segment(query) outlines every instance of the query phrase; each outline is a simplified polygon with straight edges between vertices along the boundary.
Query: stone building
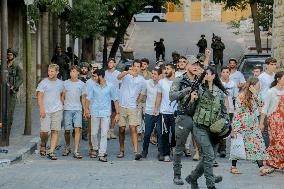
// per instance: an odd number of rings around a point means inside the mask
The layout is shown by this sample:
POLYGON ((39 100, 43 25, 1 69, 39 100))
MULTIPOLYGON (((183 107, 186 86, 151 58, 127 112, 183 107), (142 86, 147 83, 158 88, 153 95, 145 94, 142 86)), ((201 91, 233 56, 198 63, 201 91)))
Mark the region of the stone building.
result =
POLYGON ((228 22, 234 20, 239 20, 243 17, 246 18, 250 16, 250 9, 231 11, 233 10, 226 10, 222 9, 224 8, 223 4, 217 3, 213 3, 209 0, 180 0, 180 4, 176 5, 175 5, 171 3, 167 3, 167 20, 170 22, 184 22, 211 21, 215 21, 228 22))
POLYGON ((283 13, 284 7, 284 0, 274 0, 274 14, 273 33, 273 43, 272 41, 273 47, 273 55, 278 61, 278 67, 282 70, 284 70, 284 11, 283 13))

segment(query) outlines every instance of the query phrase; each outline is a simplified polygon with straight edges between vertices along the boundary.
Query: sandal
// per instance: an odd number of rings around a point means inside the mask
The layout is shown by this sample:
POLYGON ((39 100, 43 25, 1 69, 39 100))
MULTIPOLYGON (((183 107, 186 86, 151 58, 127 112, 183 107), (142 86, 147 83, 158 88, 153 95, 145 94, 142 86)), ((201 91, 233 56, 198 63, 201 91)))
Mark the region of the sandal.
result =
POLYGON ((83 157, 83 156, 79 154, 81 153, 76 152, 74 152, 73 157, 77 159, 82 159, 83 157))
POLYGON ((48 158, 51 160, 57 160, 56 154, 54 152, 51 152, 48 154, 48 158))
POLYGON ((241 174, 241 173, 238 169, 237 167, 233 166, 232 166, 230 170, 230 173, 235 174, 241 174))
POLYGON ((96 150, 92 149, 89 151, 89 154, 90 158, 97 158, 97 154, 96 150))
POLYGON ((124 151, 120 151, 117 155, 117 158, 123 158, 124 156, 124 151))
POLYGON ((266 167, 261 167, 259 173, 260 176, 266 176, 264 175, 271 174, 273 172, 274 172, 275 169, 270 167, 268 167, 264 166, 266 167))
POLYGON ((71 150, 66 148, 65 150, 66 151, 62 153, 62 156, 68 156, 71 152, 71 150))
POLYGON ((100 156, 98 160, 102 162, 107 162, 107 158, 104 156, 100 156))
POLYGON ((40 147, 40 155, 42 156, 46 156, 46 147, 40 147))

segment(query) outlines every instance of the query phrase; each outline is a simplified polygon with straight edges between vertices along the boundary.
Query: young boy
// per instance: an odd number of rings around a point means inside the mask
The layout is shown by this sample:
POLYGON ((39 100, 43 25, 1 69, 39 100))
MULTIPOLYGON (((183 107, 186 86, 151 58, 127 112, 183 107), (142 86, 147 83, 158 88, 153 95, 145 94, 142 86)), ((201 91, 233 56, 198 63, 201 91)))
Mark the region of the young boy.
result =
POLYGON ((62 98, 64 101, 64 110, 63 117, 64 121, 65 137, 66 147, 65 152, 61 155, 66 156, 67 156, 71 153, 70 146, 70 130, 74 128, 75 132, 74 150, 73 157, 79 159, 83 158, 82 157, 78 151, 78 149, 80 141, 80 134, 82 126, 82 103, 84 106, 85 102, 86 92, 85 85, 82 81, 78 79, 79 74, 80 72, 80 68, 75 65, 71 67, 70 75, 70 79, 64 81, 64 89, 63 93, 62 98))
POLYGON ((48 77, 41 81, 36 89, 37 93, 40 118, 41 127, 40 132, 41 143, 40 146, 40 154, 45 157, 46 153, 46 144, 48 140, 48 132, 51 131, 50 151, 48 157, 52 160, 57 160, 55 152, 55 148, 57 144, 58 132, 61 128, 62 115, 63 107, 62 99, 61 98, 63 90, 63 82, 56 77, 59 73, 59 66, 56 64, 50 64, 48 67, 48 77))

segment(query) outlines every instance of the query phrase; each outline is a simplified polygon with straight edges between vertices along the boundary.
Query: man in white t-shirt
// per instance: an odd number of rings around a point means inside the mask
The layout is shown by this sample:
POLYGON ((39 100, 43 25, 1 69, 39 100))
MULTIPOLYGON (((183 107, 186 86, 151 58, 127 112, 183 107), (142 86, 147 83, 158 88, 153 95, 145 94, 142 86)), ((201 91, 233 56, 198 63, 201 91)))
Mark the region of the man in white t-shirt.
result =
POLYGON ((141 61, 137 59, 133 61, 132 67, 130 67, 128 71, 125 71, 118 75, 117 79, 121 80, 121 84, 119 98, 120 111, 119 126, 119 137, 120 151, 117 155, 117 158, 124 158, 124 145, 126 125, 128 121, 130 130, 132 141, 134 148, 134 159, 137 160, 141 159, 142 155, 138 153, 138 139, 137 128, 138 124, 137 115, 137 106, 140 101, 141 103, 142 97, 141 93, 145 86, 145 81, 143 77, 139 75, 141 67, 141 61))
POLYGON ((166 73, 165 71, 166 76, 165 78, 160 80, 158 85, 158 91, 156 99, 155 108, 155 115, 159 115, 160 112, 162 115, 162 126, 158 132, 162 132, 162 140, 161 153, 159 156, 159 160, 167 162, 171 161, 170 156, 171 148, 175 147, 175 121, 174 114, 176 105, 176 101, 171 102, 169 98, 169 94, 170 90, 172 84, 175 79, 175 69, 173 64, 166 64, 166 73), (171 142, 169 138, 171 132, 171 142))
MULTIPOLYGON (((155 128, 156 125, 156 132, 157 131, 161 131, 157 129, 158 128, 160 128, 162 123, 161 122, 161 115, 154 115, 155 103, 158 91, 158 87, 159 77, 162 73, 162 69, 156 69, 152 70, 152 74, 151 75, 152 79, 148 80, 146 80, 146 85, 145 90, 141 93, 146 97, 145 114, 144 120, 145 124, 145 131, 143 145, 143 150, 141 154, 143 158, 147 157, 150 140, 151 134, 155 128)), ((157 132, 158 138, 158 151, 161 152, 161 139, 162 135, 161 132, 157 132)))
POLYGON ((277 60, 271 57, 270 57, 265 60, 265 71, 261 73, 258 77, 260 85, 260 93, 262 98, 264 99, 265 97, 265 95, 270 87, 271 84, 274 80, 275 72, 277 64, 277 60))
MULTIPOLYGON (((120 72, 114 68, 116 63, 114 58, 109 58, 107 62, 107 66, 108 66, 107 70, 105 72, 105 77, 106 81, 112 84, 115 88, 117 94, 119 94, 119 88, 120 80, 117 79, 117 76, 122 72, 120 72)), ((114 103, 112 100, 111 107, 112 111, 111 118, 110 128, 108 134, 108 139, 115 139, 117 138, 114 132, 115 122, 116 113, 114 103)))
MULTIPOLYGON (((265 99, 267 93, 270 88, 271 84, 274 80, 276 67, 277 67, 277 60, 274 58, 270 57, 265 60, 265 71, 261 74, 258 77, 260 85, 260 94, 263 99, 265 99)), ((269 140, 268 127, 267 120, 265 117, 264 124, 264 129, 262 132, 264 140, 266 147, 270 146, 269 145, 269 140)), ((264 116, 263 114, 262 116, 264 116)))
POLYGON ((175 76, 176 78, 180 76, 186 72, 187 58, 183 56, 181 56, 178 61, 177 65, 178 69, 175 73, 175 76))
MULTIPOLYGON (((234 102, 233 104, 234 99, 238 96, 238 89, 235 83, 229 79, 230 73, 230 68, 228 67, 222 67, 221 70, 221 78, 220 78, 223 85, 226 89, 228 93, 225 100, 226 104, 227 111, 228 115, 229 113, 230 121, 232 121, 234 113, 234 102)), ((224 139, 220 141, 218 150, 217 150, 220 155, 221 158, 225 158, 226 156, 226 139, 224 139)))
POLYGON ((37 90, 36 88, 37 93, 39 110, 40 116, 40 125, 41 123, 40 134, 41 141, 40 148, 40 155, 45 156, 46 154, 46 144, 48 140, 48 132, 52 131, 51 132, 50 149, 48 156, 51 160, 57 160, 55 152, 55 148, 57 144, 58 137, 58 133, 61 129, 61 125, 63 114, 63 105, 61 97, 62 97, 62 93, 64 88, 63 81, 56 78, 59 73, 59 66, 56 64, 50 64, 48 67, 48 77, 42 80, 38 85, 37 90))
POLYGON ((237 87, 241 86, 239 85, 246 82, 244 76, 241 72, 237 70, 237 60, 233 58, 232 57, 229 61, 230 75, 229 79, 231 80, 229 81, 233 81, 237 86, 237 87))
POLYGON ((68 156, 69 155, 71 151, 70 146, 70 131, 74 129, 75 133, 74 140, 74 150, 73 157, 79 159, 83 158, 82 157, 78 150, 80 142, 80 134, 82 126, 82 113, 83 105, 85 105, 86 93, 86 91, 85 84, 80 80, 78 78, 80 72, 80 68, 75 65, 71 67, 70 74, 70 79, 64 81, 64 89, 62 97, 63 100, 64 98, 64 106, 63 119, 65 134, 64 133, 66 146, 65 150, 62 155, 64 156, 68 156))

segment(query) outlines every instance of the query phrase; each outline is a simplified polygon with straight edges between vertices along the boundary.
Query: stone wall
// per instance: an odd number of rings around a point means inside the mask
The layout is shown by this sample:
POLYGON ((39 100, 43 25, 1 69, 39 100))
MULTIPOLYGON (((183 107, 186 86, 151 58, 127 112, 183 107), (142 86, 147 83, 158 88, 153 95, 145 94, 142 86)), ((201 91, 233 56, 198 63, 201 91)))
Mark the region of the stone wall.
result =
POLYGON ((278 65, 281 70, 284 70, 284 10, 284 0, 274 0, 274 14, 273 33, 273 55, 278 61, 278 65))
POLYGON ((221 21, 222 5, 218 3, 213 3, 209 0, 204 0, 200 1, 202 2, 202 21, 221 21))

